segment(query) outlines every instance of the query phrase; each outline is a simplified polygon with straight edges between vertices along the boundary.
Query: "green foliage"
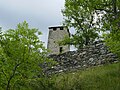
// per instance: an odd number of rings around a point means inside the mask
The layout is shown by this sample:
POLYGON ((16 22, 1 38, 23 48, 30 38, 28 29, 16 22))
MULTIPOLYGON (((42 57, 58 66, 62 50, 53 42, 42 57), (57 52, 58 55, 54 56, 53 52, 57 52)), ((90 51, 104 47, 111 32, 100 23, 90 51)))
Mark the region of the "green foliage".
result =
POLYGON ((86 39, 89 39, 89 44, 91 43, 95 40, 98 35, 98 33, 96 33, 91 30, 90 32, 90 30, 86 33, 81 33, 83 34, 77 33, 74 35, 73 35, 70 37, 65 36, 63 40, 59 41, 59 44, 62 45, 73 45, 77 48, 79 48, 77 49, 84 47, 82 46, 88 45, 88 42, 87 44, 86 39), (86 38, 87 37, 89 38, 86 38))
POLYGON ((120 28, 117 32, 116 30, 113 34, 112 32, 108 34, 105 34, 104 37, 106 45, 108 46, 110 51, 116 54, 117 54, 117 55, 120 59, 120 28))
MULTIPOLYGON (((65 73, 56 76, 56 84, 55 83, 56 90, 119 90, 120 86, 120 72, 119 67, 120 63, 116 63, 118 64, 105 65, 105 66, 90 68, 84 71, 80 71, 76 72, 67 73, 63 74, 65 73)), ((53 78, 54 80, 55 78, 55 77, 53 78)))
POLYGON ((65 8, 66 9, 62 10, 63 16, 65 16, 64 21, 64 25, 68 27, 74 27, 76 31, 76 32, 71 38, 71 44, 75 45, 76 46, 78 47, 76 48, 84 47, 82 46, 88 45, 93 42, 96 38, 100 38, 99 37, 98 33, 99 31, 98 27, 100 26, 96 26, 95 17, 95 13, 96 13, 92 5, 94 3, 91 3, 95 0, 65 0, 65 8))
POLYGON ((117 54, 118 57, 120 57, 120 38, 119 40, 120 36, 120 1, 118 0, 111 0, 111 3, 110 1, 108 2, 110 5, 108 10, 104 9, 106 13, 105 14, 103 18, 102 17, 103 25, 102 29, 107 30, 105 31, 110 31, 108 32, 102 36, 104 36, 104 41, 105 39, 106 44, 113 53, 117 54))
MULTIPOLYGON (((65 0, 65 8, 66 9, 62 10, 63 16, 65 16, 64 21, 64 25, 68 27, 74 27, 76 31, 76 34, 72 36, 70 41, 73 43, 70 43, 76 46, 77 43, 78 48, 93 42, 96 38, 99 38, 99 34, 97 33, 105 31, 110 31, 117 27, 117 26, 120 27, 120 1, 118 0, 65 0), (96 18, 98 19, 95 19, 96 18)), ((64 39, 63 41, 65 42, 64 39)), ((68 44, 67 42, 66 44, 68 44)))
POLYGON ((27 84, 30 85, 25 81, 31 81, 35 79, 37 77, 38 79, 38 75, 41 79, 44 75, 42 65, 42 64, 46 62, 47 65, 47 63, 52 64, 50 60, 47 57, 46 59, 47 51, 43 45, 43 42, 39 40, 38 34, 39 35, 41 35, 41 32, 37 31, 39 30, 35 28, 29 29, 28 25, 29 24, 24 21, 23 23, 18 24, 17 28, 15 30, 13 29, 8 30, 5 32, 0 32, 0 68, 0 90, 4 89, 9 90, 20 89, 27 84))

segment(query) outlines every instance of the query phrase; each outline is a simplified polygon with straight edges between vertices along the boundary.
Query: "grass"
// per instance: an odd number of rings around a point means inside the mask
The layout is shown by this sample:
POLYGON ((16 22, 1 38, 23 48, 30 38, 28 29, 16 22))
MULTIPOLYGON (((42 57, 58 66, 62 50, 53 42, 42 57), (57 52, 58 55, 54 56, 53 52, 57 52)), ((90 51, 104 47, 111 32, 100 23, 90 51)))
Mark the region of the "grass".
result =
POLYGON ((52 80, 54 80, 54 84, 53 86, 55 90, 120 90, 120 63, 115 63, 117 64, 113 64, 101 66, 87 69, 88 70, 74 72, 70 73, 65 73, 57 75, 56 74, 53 78, 52 76, 52 80))
MULTIPOLYGON (((81 70, 74 72, 70 72, 57 74, 48 78, 49 77, 44 78, 40 78, 26 81, 24 83, 20 83, 21 87, 18 88, 18 86, 16 83, 15 89, 10 89, 13 90, 120 90, 120 62, 118 63, 116 63, 102 66, 89 68, 85 70, 81 70)), ((4 90, 1 87, 0 85, 0 90, 4 90)))

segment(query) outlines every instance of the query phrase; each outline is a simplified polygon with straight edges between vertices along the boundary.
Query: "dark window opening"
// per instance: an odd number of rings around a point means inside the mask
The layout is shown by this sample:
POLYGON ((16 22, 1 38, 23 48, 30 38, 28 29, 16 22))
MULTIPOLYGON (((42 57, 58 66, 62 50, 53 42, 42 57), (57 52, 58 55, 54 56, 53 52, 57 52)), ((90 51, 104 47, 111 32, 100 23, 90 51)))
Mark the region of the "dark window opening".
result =
POLYGON ((63 27, 60 27, 60 30, 63 30, 63 27))
POLYGON ((54 27, 53 29, 55 32, 56 28, 56 27, 54 27))
POLYGON ((59 52, 62 53, 63 51, 63 47, 60 47, 60 48, 59 52))

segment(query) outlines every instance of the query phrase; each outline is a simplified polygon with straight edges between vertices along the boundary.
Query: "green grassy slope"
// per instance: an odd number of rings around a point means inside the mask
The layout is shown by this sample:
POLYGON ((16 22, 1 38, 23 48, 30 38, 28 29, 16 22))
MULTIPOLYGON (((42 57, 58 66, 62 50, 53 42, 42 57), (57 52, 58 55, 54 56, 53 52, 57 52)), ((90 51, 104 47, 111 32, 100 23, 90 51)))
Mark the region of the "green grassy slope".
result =
MULTIPOLYGON (((35 79, 26 81, 23 83, 19 82, 18 84, 22 85, 20 87, 16 86, 14 87, 16 88, 10 90, 120 90, 120 63, 114 63, 116 64, 111 64, 102 66, 89 68, 85 70, 81 70, 74 72, 63 73, 54 75, 50 77, 42 78, 35 79)), ((2 89, 0 85, 0 90, 4 90, 6 89, 2 89)))
POLYGON ((63 74, 58 75, 53 78, 55 82, 54 86, 56 90, 120 90, 120 63, 116 63, 116 64, 105 65, 103 66, 91 68, 83 71, 81 71, 63 74))

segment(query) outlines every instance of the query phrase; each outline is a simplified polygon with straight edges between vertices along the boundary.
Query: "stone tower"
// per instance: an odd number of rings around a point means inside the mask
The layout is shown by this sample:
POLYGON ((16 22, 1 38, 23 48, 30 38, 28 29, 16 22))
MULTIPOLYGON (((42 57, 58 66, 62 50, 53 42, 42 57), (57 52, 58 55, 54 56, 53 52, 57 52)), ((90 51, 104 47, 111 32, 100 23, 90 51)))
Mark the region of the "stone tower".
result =
POLYGON ((2 27, 0 27, 0 30, 2 30, 2 27))
POLYGON ((70 50, 70 46, 68 45, 67 45, 63 46, 65 45, 61 46, 57 43, 62 40, 65 36, 70 36, 69 30, 66 28, 62 26, 58 26, 56 27, 49 27, 49 32, 48 41, 47 48, 51 51, 50 54, 58 54, 66 52, 70 50))

